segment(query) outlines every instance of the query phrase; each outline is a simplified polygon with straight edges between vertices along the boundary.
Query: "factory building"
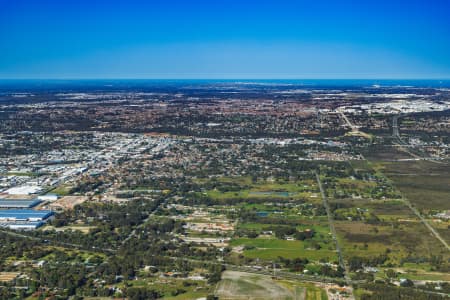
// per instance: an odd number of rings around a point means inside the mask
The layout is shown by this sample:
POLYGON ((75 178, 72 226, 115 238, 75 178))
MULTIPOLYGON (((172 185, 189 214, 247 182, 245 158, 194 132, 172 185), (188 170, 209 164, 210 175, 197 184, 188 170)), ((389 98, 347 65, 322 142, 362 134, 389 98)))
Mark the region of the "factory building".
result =
POLYGON ((0 210, 0 227, 6 227, 12 229, 30 230, 35 229, 43 225, 46 221, 50 220, 54 213, 52 211, 44 210, 40 211, 36 210, 24 209, 9 209, 5 210, 0 210))
POLYGON ((28 200, 20 199, 6 199, 0 198, 0 209, 11 209, 18 208, 22 209, 31 208, 37 205, 42 202, 41 200, 37 199, 28 200))
POLYGON ((33 230, 38 228, 44 224, 46 223, 42 221, 38 221, 36 222, 0 222, 0 227, 6 227, 10 229, 17 230, 33 230))
POLYGON ((12 209, 8 210, 0 210, 0 222, 3 221, 42 221, 47 219, 53 215, 52 211, 45 210, 39 211, 35 210, 19 209, 12 209))
POLYGON ((54 194, 45 194, 47 195, 42 195, 38 196, 38 199, 44 201, 54 201, 58 200, 58 195, 54 194))

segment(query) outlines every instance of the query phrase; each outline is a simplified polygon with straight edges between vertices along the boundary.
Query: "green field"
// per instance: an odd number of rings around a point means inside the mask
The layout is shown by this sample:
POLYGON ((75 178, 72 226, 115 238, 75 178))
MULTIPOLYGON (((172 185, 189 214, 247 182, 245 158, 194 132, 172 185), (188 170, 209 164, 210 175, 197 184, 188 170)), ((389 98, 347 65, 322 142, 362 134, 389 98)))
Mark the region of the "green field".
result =
POLYGON ((56 194, 60 196, 64 196, 69 195, 72 188, 72 186, 65 185, 61 185, 50 191, 50 193, 56 194))
MULTIPOLYGON (((319 217, 301 217, 296 216, 296 220, 299 220, 299 224, 295 228, 300 231, 311 229, 315 232, 315 234, 312 240, 319 242, 323 242, 325 241, 330 242, 331 240, 330 231, 327 219, 325 216, 319 217)), ((265 224, 263 218, 260 223, 239 223, 238 228, 241 229, 247 229, 259 231, 266 230, 270 230, 270 228, 274 226, 279 227, 292 227, 292 225, 272 224, 265 224)), ((291 219, 288 216, 287 219, 291 219)))
MULTIPOLYGON (((275 198, 284 199, 292 199, 309 198, 313 194, 318 192, 315 182, 311 180, 295 181, 282 181, 278 182, 274 181, 261 180, 254 182, 251 181, 250 177, 225 177, 216 179, 217 182, 222 183, 231 184, 235 187, 238 186, 241 188, 228 191, 224 191, 219 189, 209 189, 202 193, 216 200, 220 200, 234 198, 242 199, 263 198, 271 199, 275 198)), ((200 183, 205 184, 206 180, 196 180, 200 183)))
POLYGON ((239 238, 231 241, 230 246, 247 246, 254 247, 254 249, 244 250, 244 256, 251 258, 257 258, 265 260, 275 260, 280 257, 292 259, 295 258, 306 258, 312 261, 317 261, 325 258, 328 261, 335 261, 337 258, 335 251, 324 247, 319 250, 307 247, 309 246, 308 242, 302 241, 290 241, 273 238, 257 238, 253 239, 245 238, 239 238))

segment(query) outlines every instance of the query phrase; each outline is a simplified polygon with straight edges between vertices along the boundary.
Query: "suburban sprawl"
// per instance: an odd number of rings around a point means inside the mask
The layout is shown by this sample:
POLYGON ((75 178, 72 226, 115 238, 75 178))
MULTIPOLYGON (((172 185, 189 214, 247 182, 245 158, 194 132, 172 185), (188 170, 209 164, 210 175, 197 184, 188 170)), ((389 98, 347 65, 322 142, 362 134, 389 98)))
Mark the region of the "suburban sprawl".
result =
POLYGON ((282 299, 329 300, 360 299, 450 299, 450 90, 447 85, 431 82, 411 83, 384 83, 253 81, 134 81, 21 83, 3 81, 0 89, 0 299, 282 299))

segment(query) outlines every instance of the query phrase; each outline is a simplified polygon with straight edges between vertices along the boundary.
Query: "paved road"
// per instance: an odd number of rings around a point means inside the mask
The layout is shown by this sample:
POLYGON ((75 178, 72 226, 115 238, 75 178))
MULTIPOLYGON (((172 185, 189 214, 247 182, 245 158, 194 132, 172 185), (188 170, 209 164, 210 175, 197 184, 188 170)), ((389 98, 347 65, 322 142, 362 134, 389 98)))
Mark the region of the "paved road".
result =
MULTIPOLYGON (((318 184, 323 202, 324 207, 325 207, 332 236, 333 240, 335 243, 336 249, 338 254, 339 264, 344 271, 344 276, 346 283, 350 288, 352 284, 352 281, 349 275, 349 270, 343 258, 343 253, 338 241, 336 232, 334 224, 334 219, 323 187, 320 178, 319 173, 315 172, 316 179, 318 184)), ((350 299, 354 299, 353 291, 351 291, 350 299)))
POLYGON ((344 120, 346 124, 350 127, 352 131, 358 131, 359 129, 356 125, 352 124, 347 117, 342 111, 339 111, 339 113, 344 120))
POLYGON ((411 155, 413 157, 419 160, 424 160, 429 161, 435 163, 441 164, 445 163, 435 159, 436 158, 429 157, 422 151, 416 151, 419 153, 415 153, 408 149, 408 147, 412 147, 411 145, 404 141, 402 139, 399 133, 400 128, 398 124, 398 118, 404 115, 401 114, 399 115, 394 115, 392 119, 392 128, 393 130, 392 135, 397 141, 397 145, 404 151, 411 155))
MULTIPOLYGON (((450 252, 450 247, 448 244, 440 235, 429 223, 411 203, 407 199, 403 199, 405 203, 410 209, 421 221, 430 231, 443 245, 450 252)), ((400 136, 399 133, 398 118, 402 115, 395 115, 392 119, 393 136, 397 139, 400 145, 409 145, 403 141, 400 136)), ((437 161, 423 156, 419 156, 413 153, 402 147, 403 149, 414 157, 419 158, 436 163, 442 163, 444 162, 437 161)))
POLYGON ((339 264, 344 270, 345 268, 345 264, 343 258, 342 252, 337 239, 337 236, 334 225, 334 221, 333 216, 331 210, 329 206, 328 200, 326 196, 318 173, 315 173, 317 182, 319 187, 324 207, 325 207, 332 236, 334 242, 335 242, 339 260, 339 264))
POLYGON ((393 115, 392 123, 393 133, 392 135, 401 141, 400 134, 399 136, 398 121, 399 115, 395 115, 394 117, 393 115))
POLYGON ((412 205, 408 200, 404 199, 403 199, 405 203, 410 209, 421 221, 430 231, 443 245, 448 251, 450 251, 450 247, 448 244, 440 235, 429 223, 420 213, 416 208, 412 206, 412 205))
POLYGON ((356 134, 364 137, 368 139, 372 139, 371 135, 368 134, 360 130, 358 126, 351 123, 347 116, 345 115, 343 111, 339 111, 339 113, 344 120, 347 125, 351 128, 351 132, 354 134, 356 134))

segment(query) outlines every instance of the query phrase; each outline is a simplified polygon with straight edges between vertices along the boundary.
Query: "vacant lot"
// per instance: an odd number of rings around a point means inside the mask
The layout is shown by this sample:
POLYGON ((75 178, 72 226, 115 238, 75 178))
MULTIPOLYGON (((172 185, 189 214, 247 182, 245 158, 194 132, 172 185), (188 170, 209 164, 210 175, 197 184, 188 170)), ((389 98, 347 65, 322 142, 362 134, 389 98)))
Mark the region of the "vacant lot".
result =
POLYGON ((450 165, 443 163, 435 163, 427 161, 410 161, 406 162, 376 162, 382 172, 386 175, 408 200, 420 209, 440 209, 438 210, 450 209, 450 165))
POLYGON ((411 155, 401 149, 401 148, 390 145, 376 145, 372 147, 371 147, 364 151, 363 150, 363 155, 369 160, 378 160, 389 161, 399 159, 409 159, 413 158, 411 155))
POLYGON ((85 196, 65 196, 49 204, 49 208, 53 209, 54 210, 65 210, 72 209, 77 205, 84 203, 87 199, 87 197, 85 196))
POLYGON ((421 209, 427 210, 431 209, 446 210, 450 209, 450 174, 445 174, 441 173, 432 175, 428 174, 406 175, 387 175, 394 183, 399 190, 405 195, 407 199, 417 207, 421 209))
POLYGON ((227 271, 222 274, 222 279, 219 283, 216 290, 216 295, 221 299, 250 299, 255 300, 264 299, 278 299, 282 300, 295 299, 304 299, 308 295, 308 299, 321 300, 327 298, 322 298, 322 294, 320 290, 315 290, 308 294, 309 291, 303 287, 291 286, 274 280, 268 276, 251 274, 242 272, 227 271))
POLYGON ((400 266, 403 261, 419 259, 429 260, 433 257, 441 256, 446 260, 450 258, 449 254, 423 224, 416 220, 407 218, 403 218, 395 222, 389 222, 378 224, 367 224, 361 221, 335 221, 336 228, 346 259, 357 256, 371 258, 387 255, 388 259, 385 264, 391 264, 395 266, 400 266))

